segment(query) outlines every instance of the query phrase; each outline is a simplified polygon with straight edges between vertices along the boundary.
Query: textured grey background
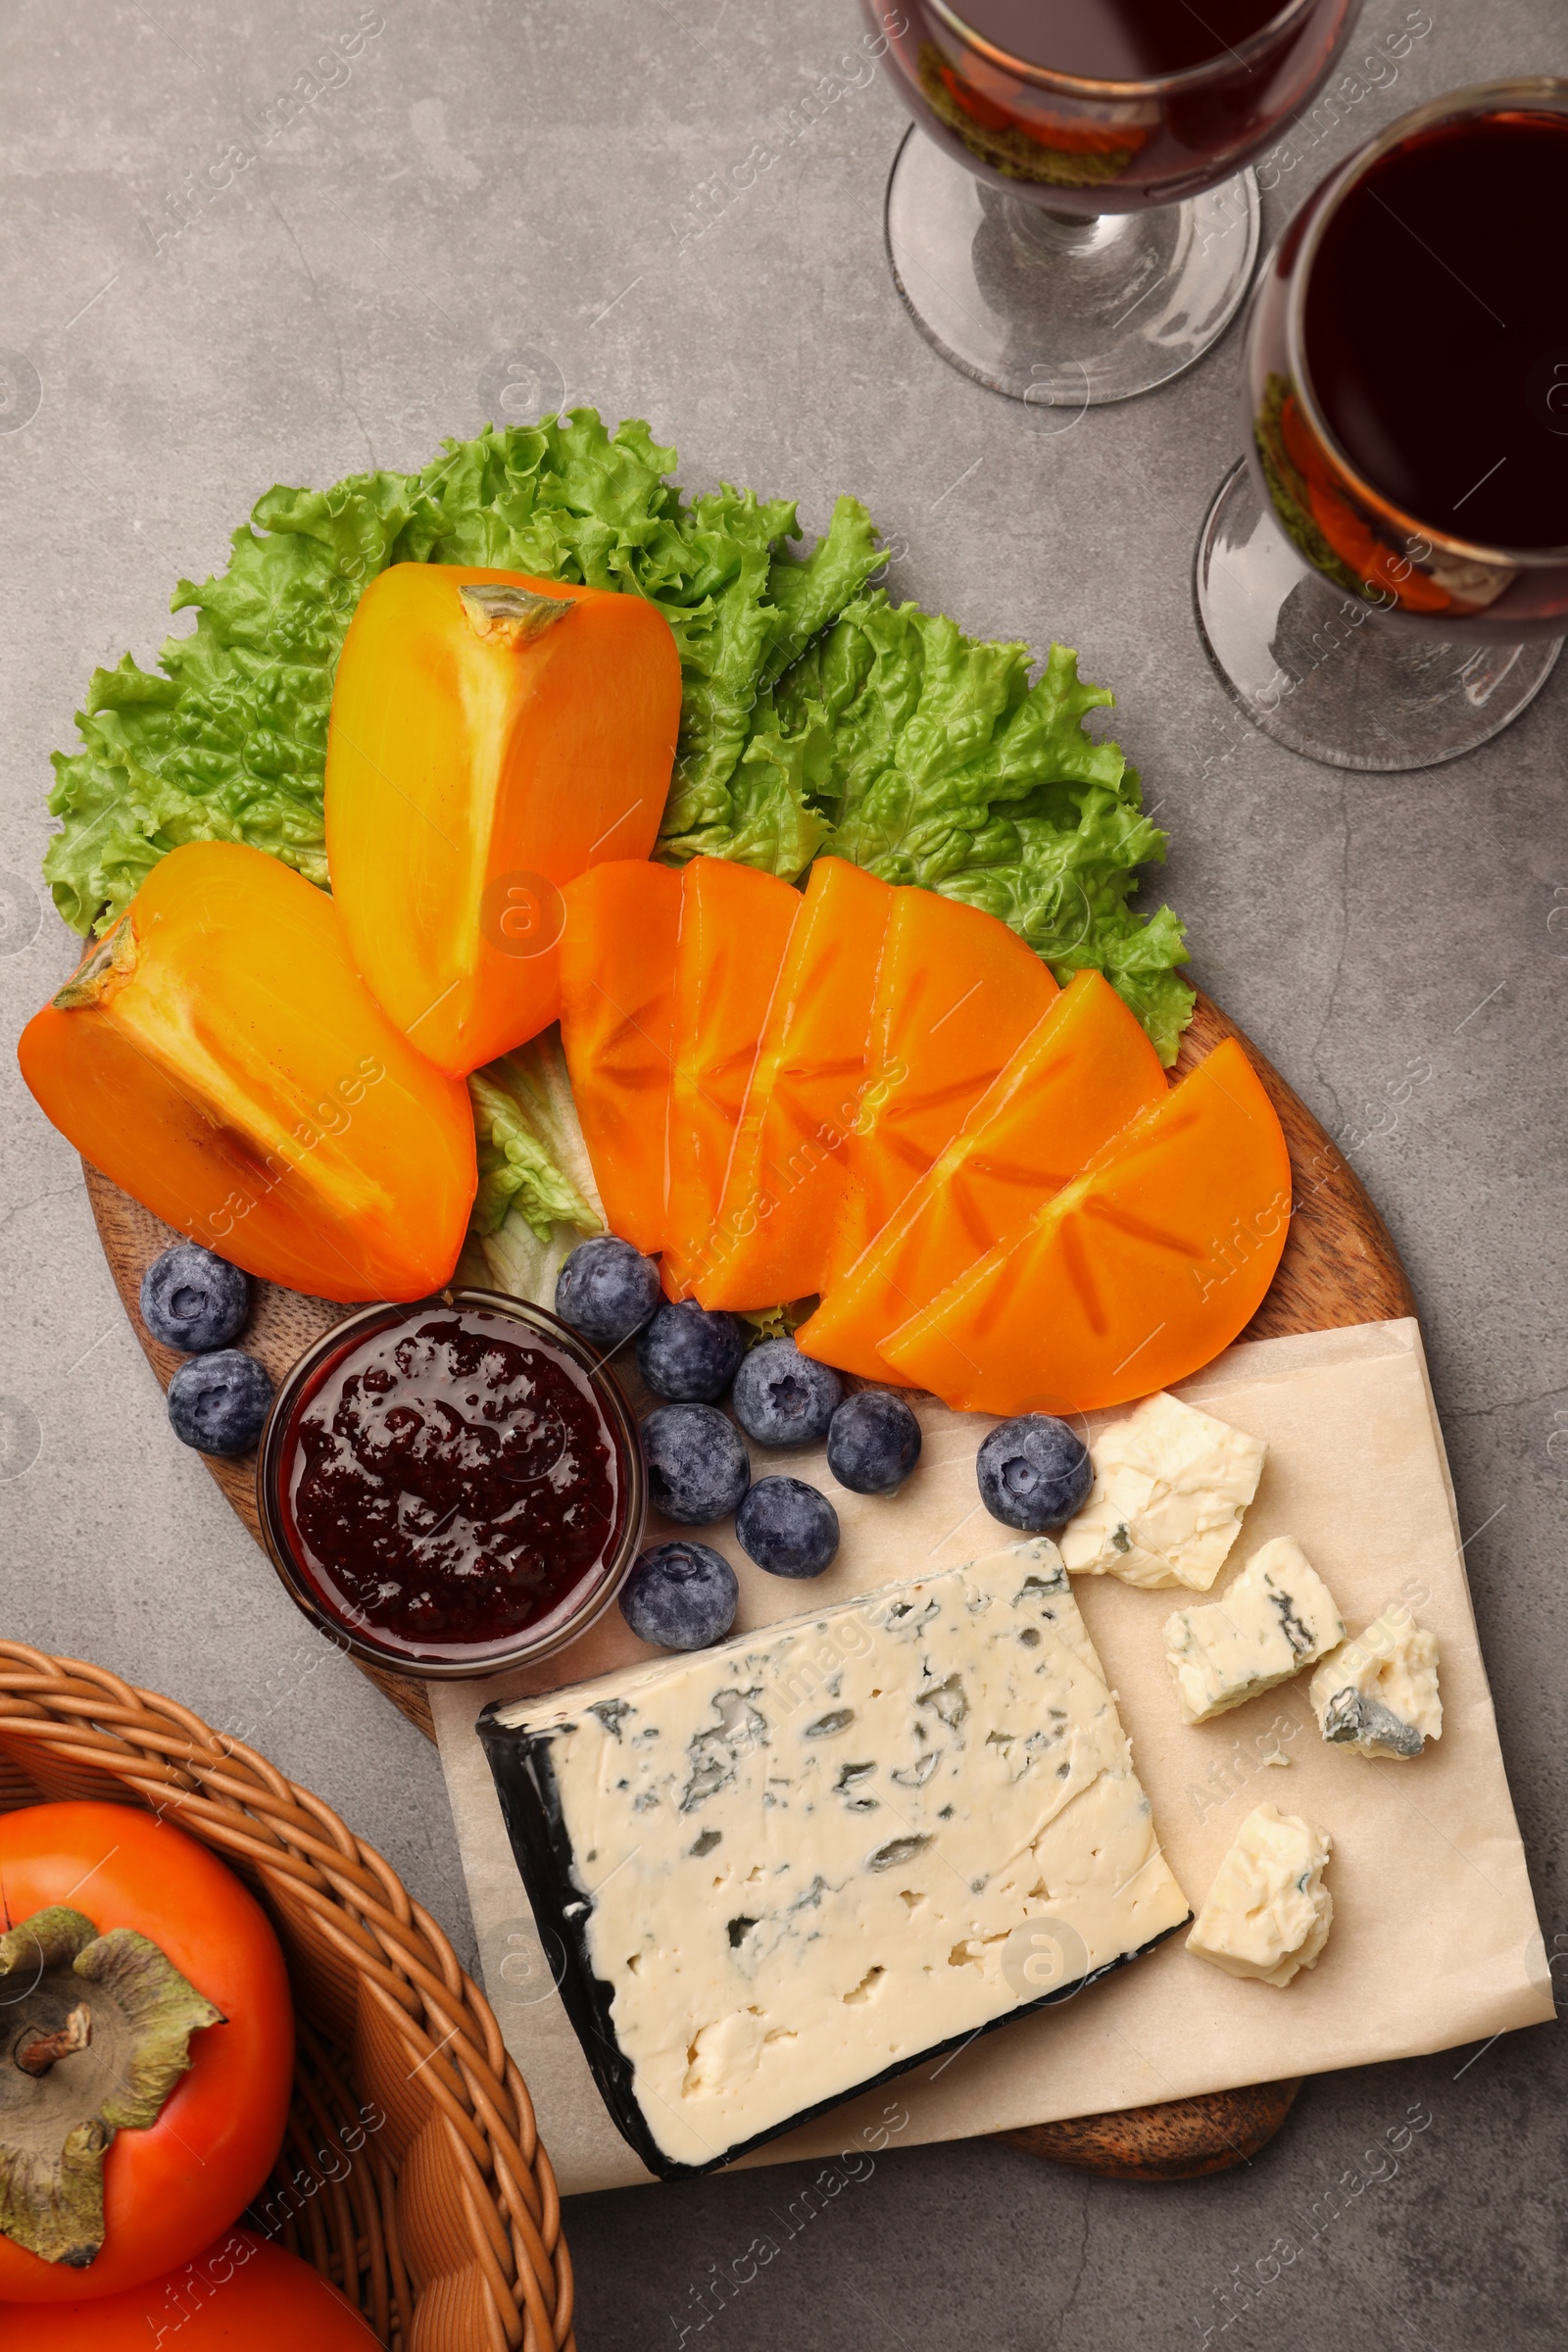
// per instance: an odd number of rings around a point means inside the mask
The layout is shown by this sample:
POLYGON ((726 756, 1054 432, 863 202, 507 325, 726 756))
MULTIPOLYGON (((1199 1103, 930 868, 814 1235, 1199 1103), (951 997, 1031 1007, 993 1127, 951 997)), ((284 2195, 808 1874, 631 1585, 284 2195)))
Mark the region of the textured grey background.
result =
MULTIPOLYGON (((1065 639, 1118 695, 1117 729, 1173 837, 1163 887, 1190 926, 1195 969, 1349 1149, 1395 1231, 1420 1297, 1458 1489, 1482 1636, 1549 1948, 1565 1953, 1562 1515, 1568 1472, 1568 1373, 1563 1362, 1562 999, 1568 960, 1568 850, 1562 831, 1568 663, 1520 724, 1466 760, 1407 779, 1353 777, 1298 761, 1235 719, 1191 622, 1190 554, 1210 492, 1239 450, 1235 336, 1166 390, 1057 432, 946 368, 903 317, 882 257, 880 196, 902 121, 890 90, 859 64, 851 0, 401 0, 401 5, 7 0, 0 117, 0 345, 31 363, 41 393, 2 412, 0 987, 12 1036, 72 959, 71 942, 34 895, 49 769, 93 663, 156 651, 173 580, 220 565, 227 534, 272 480, 324 483, 368 464, 411 466, 529 389, 510 355, 545 354, 544 389, 649 418, 698 487, 720 477, 798 497, 812 527, 852 488, 906 547, 892 583, 984 633, 1065 639), (346 78, 316 61, 365 32, 346 78)), ((1549 2027, 1472 2052, 1310 2082, 1283 2137, 1251 2167, 1202 2183, 1147 2189, 1093 2181, 984 2144, 888 2154, 807 2222, 799 2170, 582 2201, 569 2209, 588 2351, 702 2341, 759 2347, 1177 2347, 1218 2341, 1338 2352, 1348 2336, 1418 2348, 1561 2342, 1565 2061, 1549 2027), (703 2286, 764 2233, 781 2249, 726 2306, 703 2286)), ((5 1634, 107 1663, 251 1736, 377 1842, 466 1950, 469 1935, 436 1757, 343 1662, 315 1646, 196 1458, 178 1447, 98 1255, 76 1161, 33 1108, 8 1056, 1 1070, 0 1391, 36 1418, 39 1452, 19 1476, 15 1412, 0 1430, 0 1620, 5 1634)), ((1268 228, 1337 157, 1409 102, 1499 73, 1563 70, 1562 15, 1552 0, 1432 1, 1436 23, 1385 82, 1279 174, 1268 228)), ((1407 10, 1374 0, 1351 61, 1376 51, 1407 10)))

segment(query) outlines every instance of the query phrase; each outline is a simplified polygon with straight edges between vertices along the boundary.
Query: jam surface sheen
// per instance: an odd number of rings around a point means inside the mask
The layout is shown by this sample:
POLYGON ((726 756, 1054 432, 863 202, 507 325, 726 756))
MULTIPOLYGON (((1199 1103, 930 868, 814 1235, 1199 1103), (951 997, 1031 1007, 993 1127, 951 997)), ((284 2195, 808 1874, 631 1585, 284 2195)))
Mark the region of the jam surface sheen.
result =
POLYGON ((365 1336, 333 1359, 291 1417, 283 1491, 299 1552, 326 1606, 351 1629, 364 1629, 383 1644, 428 1655, 504 1644, 555 1614, 612 1556, 626 1501, 613 1436, 584 1372, 545 1337, 484 1310, 460 1307, 365 1336))

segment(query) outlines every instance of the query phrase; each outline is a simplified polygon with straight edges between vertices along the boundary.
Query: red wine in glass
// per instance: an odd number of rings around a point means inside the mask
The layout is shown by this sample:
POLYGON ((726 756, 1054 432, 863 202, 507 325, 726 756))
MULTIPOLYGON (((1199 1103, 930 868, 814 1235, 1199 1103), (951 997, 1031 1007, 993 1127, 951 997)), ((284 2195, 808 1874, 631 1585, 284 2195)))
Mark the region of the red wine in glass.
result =
POLYGON ((1315 95, 1352 28, 1358 0, 861 0, 917 130, 902 147, 888 190, 887 236, 897 283, 916 322, 946 358, 982 382, 1039 406, 1077 408, 1146 390, 1192 364, 1230 320, 1246 290, 1256 252, 1259 197, 1248 165, 1315 95))
POLYGON ((1034 194, 1085 211, 1140 209, 1204 187, 1260 150, 1314 88, 1348 13, 1340 0, 1204 0, 1200 13, 1183 0, 964 0, 956 11, 944 0, 913 0, 920 93, 935 119, 1016 192, 1034 194))
POLYGON ((1106 81, 1140 81, 1182 73, 1238 50, 1288 12, 1275 0, 1205 0, 1201 12, 1177 0, 967 0, 960 13, 974 31, 1000 50, 1064 74, 1106 81))
POLYGON ((1568 115, 1523 108, 1458 118, 1403 140, 1372 165, 1337 205, 1317 244, 1303 298, 1303 358, 1317 408, 1333 444, 1391 506, 1444 535, 1494 549, 1568 550, 1568 277, 1537 239, 1557 245, 1568 222, 1568 115))
POLYGON ((1568 299, 1555 258, 1558 225, 1568 218, 1568 81, 1540 79, 1456 92, 1395 123, 1317 189, 1292 221, 1261 280, 1249 328, 1245 374, 1251 478, 1239 466, 1216 500, 1199 549, 1198 605, 1210 651, 1238 700, 1267 732, 1334 764, 1396 769, 1454 757, 1498 731, 1541 688, 1568 623, 1568 299), (1281 567, 1279 529, 1303 568, 1281 567))

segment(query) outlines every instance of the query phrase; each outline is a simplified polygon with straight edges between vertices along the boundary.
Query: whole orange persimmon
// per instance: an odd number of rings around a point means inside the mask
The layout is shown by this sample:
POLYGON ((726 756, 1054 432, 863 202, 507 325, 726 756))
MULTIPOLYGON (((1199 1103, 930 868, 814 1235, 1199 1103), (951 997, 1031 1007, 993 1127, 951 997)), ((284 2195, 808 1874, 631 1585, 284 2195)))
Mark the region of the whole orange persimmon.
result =
POLYGON ((266 2180, 281 2143, 290 2098, 294 2045, 293 2014, 283 1952, 261 1907, 224 1864, 177 1828, 130 1805, 65 1802, 0 1815, 0 2034, 10 2061, 0 2072, 0 2302, 98 2302, 185 2263, 240 2213, 266 2180))
POLYGON ((245 2230, 228 2230, 186 2267, 108 2299, 9 2314, 0 2305, 0 2340, 6 2340, 7 2316, 24 2329, 25 2352, 275 2352, 288 2345, 300 2352, 371 2352, 378 2340, 339 2291, 300 2258, 245 2230))

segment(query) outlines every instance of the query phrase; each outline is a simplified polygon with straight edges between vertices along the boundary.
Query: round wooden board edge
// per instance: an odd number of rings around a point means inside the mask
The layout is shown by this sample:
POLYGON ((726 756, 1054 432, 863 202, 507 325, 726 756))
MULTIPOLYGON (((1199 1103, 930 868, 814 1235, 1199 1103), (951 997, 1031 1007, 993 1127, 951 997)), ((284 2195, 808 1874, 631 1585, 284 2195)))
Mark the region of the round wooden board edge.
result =
MULTIPOLYGON (((1243 1339, 1260 1339, 1414 1315, 1414 1300, 1394 1244, 1362 1185, 1327 1133, 1279 1074, 1218 1007, 1200 992, 1172 1075, 1180 1078, 1225 1038, 1237 1038, 1255 1067, 1281 1120, 1290 1152, 1293 1181, 1290 1229, 1275 1279, 1243 1339)), ((1300 2084, 1289 2081, 998 2134, 997 2139, 1029 2154, 1128 2180, 1170 2180, 1194 2178, 1247 2161, 1280 2129, 1300 2084)), ((165 1391, 183 1357, 154 1340, 140 1319, 140 1276, 153 1257, 180 1237, 83 1161, 89 1201, 111 1275, 142 1348, 165 1391)), ((348 1309, 260 1284, 244 1343, 280 1381, 301 1350, 348 1309)), ((255 1456, 203 1457, 208 1469, 260 1546, 262 1538, 255 1494, 255 1456)), ((432 1741, 435 1729, 423 1684, 355 1660, 401 1713, 432 1741)))

